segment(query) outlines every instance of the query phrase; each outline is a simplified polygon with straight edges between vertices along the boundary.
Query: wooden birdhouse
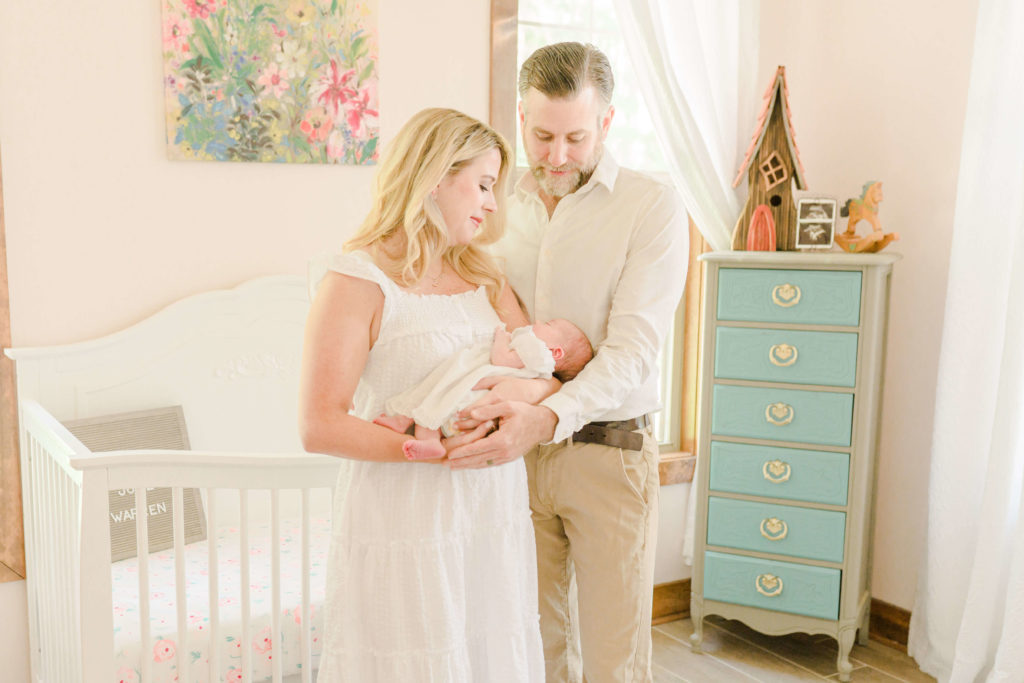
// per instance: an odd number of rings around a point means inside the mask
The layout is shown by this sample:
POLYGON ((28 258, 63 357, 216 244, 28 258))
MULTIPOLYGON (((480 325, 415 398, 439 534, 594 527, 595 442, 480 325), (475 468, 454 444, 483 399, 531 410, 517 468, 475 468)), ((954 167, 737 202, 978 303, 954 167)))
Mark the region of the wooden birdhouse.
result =
POLYGON ((800 190, 806 189, 802 164, 800 160, 791 120, 784 66, 779 66, 772 83, 764 94, 764 105, 758 117, 757 126, 733 185, 738 186, 746 173, 749 189, 748 199, 733 231, 732 250, 773 250, 770 236, 774 231, 774 250, 794 250, 795 244, 796 208, 792 197, 793 183, 800 190))

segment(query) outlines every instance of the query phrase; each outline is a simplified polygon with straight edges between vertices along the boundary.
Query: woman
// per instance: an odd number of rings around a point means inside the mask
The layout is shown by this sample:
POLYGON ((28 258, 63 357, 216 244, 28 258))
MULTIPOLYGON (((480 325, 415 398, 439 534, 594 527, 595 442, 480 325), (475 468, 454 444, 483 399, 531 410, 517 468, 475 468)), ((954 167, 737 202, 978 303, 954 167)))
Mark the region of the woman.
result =
MULTIPOLYGON (((503 234, 503 194, 510 156, 506 142, 485 124, 451 109, 426 109, 412 118, 390 144, 378 172, 371 212, 319 286, 307 323, 302 372, 301 427, 305 449, 353 459, 337 488, 329 563, 324 641, 318 682, 351 681, 543 681, 544 672, 536 602, 535 551, 523 460, 481 469, 452 470, 440 460, 408 462, 401 445, 410 437, 372 423, 387 399, 417 383, 446 357, 490 337, 499 321, 516 328, 528 323, 499 269, 482 247, 503 234)), ((449 450, 484 434, 488 423, 444 443, 449 450)))

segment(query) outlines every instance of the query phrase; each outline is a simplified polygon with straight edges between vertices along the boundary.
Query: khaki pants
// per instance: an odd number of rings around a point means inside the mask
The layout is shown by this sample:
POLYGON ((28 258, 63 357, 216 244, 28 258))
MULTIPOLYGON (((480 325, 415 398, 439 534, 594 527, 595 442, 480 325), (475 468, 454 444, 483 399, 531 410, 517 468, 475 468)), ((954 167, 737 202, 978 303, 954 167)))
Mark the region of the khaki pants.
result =
POLYGON ((536 533, 541 630, 545 653, 547 682, 636 683, 651 681, 651 617, 654 561, 657 527, 659 482, 657 445, 650 427, 643 430, 644 442, 641 452, 588 443, 541 445, 526 455, 532 515, 536 533))

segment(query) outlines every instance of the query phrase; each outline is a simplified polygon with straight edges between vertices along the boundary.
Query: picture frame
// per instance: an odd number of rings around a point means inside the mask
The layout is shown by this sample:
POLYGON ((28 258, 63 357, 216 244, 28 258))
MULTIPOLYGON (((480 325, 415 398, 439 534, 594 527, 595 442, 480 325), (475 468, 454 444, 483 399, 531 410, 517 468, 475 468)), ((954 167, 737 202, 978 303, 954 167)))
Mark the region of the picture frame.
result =
POLYGON ((828 250, 833 248, 838 204, 836 198, 824 197, 806 197, 798 199, 795 246, 799 250, 828 250))

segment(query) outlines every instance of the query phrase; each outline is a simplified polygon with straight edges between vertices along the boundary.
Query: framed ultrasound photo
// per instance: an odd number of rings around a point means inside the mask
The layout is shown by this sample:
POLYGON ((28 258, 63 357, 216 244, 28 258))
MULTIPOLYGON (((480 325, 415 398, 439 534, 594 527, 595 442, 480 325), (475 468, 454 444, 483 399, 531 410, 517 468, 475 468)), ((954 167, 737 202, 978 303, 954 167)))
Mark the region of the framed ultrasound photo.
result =
POLYGON ((837 206, 837 201, 833 198, 808 198, 798 199, 796 239, 795 245, 798 250, 829 250, 833 245, 837 206))

